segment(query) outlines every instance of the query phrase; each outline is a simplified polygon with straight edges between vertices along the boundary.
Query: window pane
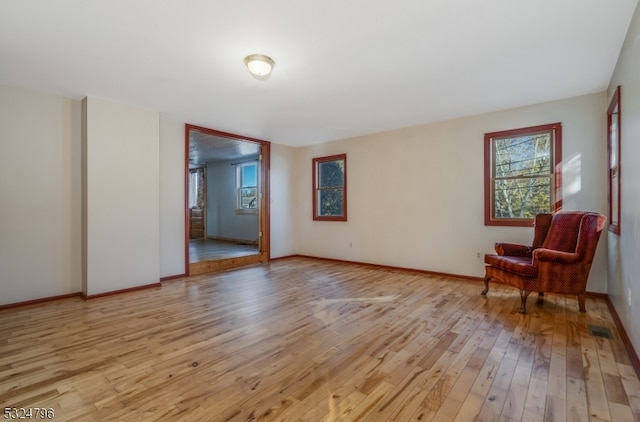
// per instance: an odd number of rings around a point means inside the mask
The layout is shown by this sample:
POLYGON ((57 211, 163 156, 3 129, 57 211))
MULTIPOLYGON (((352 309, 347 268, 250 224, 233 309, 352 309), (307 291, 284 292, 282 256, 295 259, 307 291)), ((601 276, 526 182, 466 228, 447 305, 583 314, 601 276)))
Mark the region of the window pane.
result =
POLYGON ((248 209, 257 208, 257 190, 254 186, 254 188, 244 188, 240 189, 240 207, 244 209, 248 209))
POLYGON ((494 214, 495 218, 533 218, 536 214, 543 213, 547 213, 551 211, 551 181, 550 177, 539 177, 537 178, 515 179, 502 179, 494 181, 494 214))
POLYGON ((318 191, 318 200, 319 210, 318 214, 321 216, 342 216, 343 204, 343 189, 323 189, 318 191))
POLYGON ((254 164, 250 165, 245 165, 241 167, 241 187, 253 187, 257 186, 257 166, 254 164))
POLYGON ((610 135, 611 145, 609 150, 610 156, 610 167, 616 167, 618 163, 618 159, 617 155, 618 151, 618 139, 619 139, 617 123, 618 115, 617 111, 613 111, 615 112, 611 114, 611 122, 609 130, 610 130, 610 135))
POLYGON ((197 172, 190 172, 189 177, 189 208, 197 208, 197 198, 198 184, 199 178, 197 172))
POLYGON ((610 219, 611 219, 610 224, 616 225, 619 223, 618 218, 619 213, 618 208, 618 200, 619 196, 618 185, 618 180, 617 167, 610 170, 611 178, 610 177, 611 190, 611 196, 612 200, 610 202, 611 206, 610 219))
POLYGON ((550 150, 551 136, 550 132, 546 132, 537 134, 500 139, 496 139, 494 147, 495 169, 495 177, 508 177, 532 175, 547 174, 551 174, 551 161, 550 150))
POLYGON ((319 181, 318 188, 338 187, 344 187, 344 160, 334 160, 332 161, 320 162, 318 165, 319 181))

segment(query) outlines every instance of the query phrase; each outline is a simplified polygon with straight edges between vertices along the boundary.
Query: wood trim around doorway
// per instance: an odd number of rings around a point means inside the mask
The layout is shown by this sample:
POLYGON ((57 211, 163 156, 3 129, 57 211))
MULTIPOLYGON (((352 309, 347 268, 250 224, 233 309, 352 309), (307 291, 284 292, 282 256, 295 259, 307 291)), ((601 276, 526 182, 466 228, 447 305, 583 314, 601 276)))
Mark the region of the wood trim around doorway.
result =
POLYGON ((189 124, 185 124, 185 195, 184 199, 185 221, 185 275, 193 275, 245 266, 270 260, 270 142, 259 139, 239 135, 189 124), (261 158, 260 169, 261 191, 259 214, 259 230, 262 234, 259 238, 259 254, 247 256, 241 259, 235 258, 223 259, 193 264, 189 263, 189 241, 190 223, 188 206, 189 186, 189 135, 192 130, 215 136, 230 138, 240 141, 258 143, 261 148, 261 158))

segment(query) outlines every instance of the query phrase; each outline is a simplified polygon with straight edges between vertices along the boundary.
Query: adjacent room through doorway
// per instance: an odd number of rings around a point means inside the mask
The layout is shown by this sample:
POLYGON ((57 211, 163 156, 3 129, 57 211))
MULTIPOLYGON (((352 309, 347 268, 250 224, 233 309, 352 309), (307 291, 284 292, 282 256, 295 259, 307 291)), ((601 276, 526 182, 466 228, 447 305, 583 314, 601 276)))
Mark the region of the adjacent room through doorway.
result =
POLYGON ((270 146, 269 142, 186 124, 185 137, 186 163, 185 170, 187 190, 185 212, 186 225, 185 242, 186 273, 192 275, 223 269, 233 268, 269 260, 268 183, 270 146))

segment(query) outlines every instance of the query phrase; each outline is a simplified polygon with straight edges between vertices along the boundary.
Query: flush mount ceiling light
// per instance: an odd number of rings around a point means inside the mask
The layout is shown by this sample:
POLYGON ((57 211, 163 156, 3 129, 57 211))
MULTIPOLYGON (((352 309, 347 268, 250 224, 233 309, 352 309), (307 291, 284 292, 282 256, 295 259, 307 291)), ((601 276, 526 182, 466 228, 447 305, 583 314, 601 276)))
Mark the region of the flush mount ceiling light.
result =
POLYGON ((269 57, 265 55, 259 54, 252 54, 245 57, 244 62, 251 74, 259 78, 265 78, 269 76, 275 64, 275 62, 269 57))

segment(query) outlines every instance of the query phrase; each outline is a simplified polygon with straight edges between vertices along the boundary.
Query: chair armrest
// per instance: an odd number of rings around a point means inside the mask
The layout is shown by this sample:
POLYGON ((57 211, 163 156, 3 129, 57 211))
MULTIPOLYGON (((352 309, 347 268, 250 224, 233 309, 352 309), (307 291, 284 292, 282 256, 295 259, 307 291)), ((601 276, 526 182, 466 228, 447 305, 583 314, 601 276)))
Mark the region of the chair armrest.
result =
POLYGON ((533 265, 536 265, 538 261, 548 262, 552 263, 571 264, 576 264, 579 260, 579 255, 576 253, 565 252, 542 248, 539 248, 533 251, 533 265))
POLYGON ((532 248, 529 246, 519 244, 505 243, 495 243, 495 249, 498 255, 505 256, 526 256, 530 257, 532 253, 532 248))

